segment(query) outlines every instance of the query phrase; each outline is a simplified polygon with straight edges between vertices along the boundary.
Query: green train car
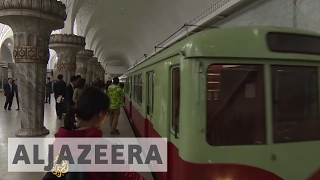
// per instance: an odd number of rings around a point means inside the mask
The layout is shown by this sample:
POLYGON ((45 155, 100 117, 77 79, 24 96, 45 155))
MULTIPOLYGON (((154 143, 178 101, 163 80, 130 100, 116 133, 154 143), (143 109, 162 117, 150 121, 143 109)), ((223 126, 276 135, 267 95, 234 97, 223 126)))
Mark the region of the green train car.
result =
POLYGON ((125 84, 126 99, 125 109, 135 129, 141 137, 164 137, 168 139, 168 173, 157 173, 158 179, 163 180, 263 180, 320 180, 320 123, 319 110, 320 98, 319 94, 320 86, 320 35, 312 32, 288 28, 268 27, 237 27, 216 29, 199 32, 180 41, 153 56, 131 69, 121 77, 125 84))

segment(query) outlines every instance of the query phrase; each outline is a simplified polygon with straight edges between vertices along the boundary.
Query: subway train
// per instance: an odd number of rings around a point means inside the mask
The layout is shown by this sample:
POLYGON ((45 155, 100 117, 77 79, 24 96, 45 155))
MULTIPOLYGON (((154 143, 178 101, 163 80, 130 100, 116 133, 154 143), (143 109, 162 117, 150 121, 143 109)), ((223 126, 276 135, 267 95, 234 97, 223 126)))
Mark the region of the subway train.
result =
POLYGON ((320 118, 319 113, 320 95, 320 34, 302 30, 278 27, 236 27, 213 29, 202 31, 185 38, 161 51, 132 68, 125 74, 120 77, 125 84, 125 110, 138 136, 143 137, 163 137, 168 139, 168 173, 156 173, 157 179, 162 180, 298 180, 306 179, 311 180, 320 180, 320 118))

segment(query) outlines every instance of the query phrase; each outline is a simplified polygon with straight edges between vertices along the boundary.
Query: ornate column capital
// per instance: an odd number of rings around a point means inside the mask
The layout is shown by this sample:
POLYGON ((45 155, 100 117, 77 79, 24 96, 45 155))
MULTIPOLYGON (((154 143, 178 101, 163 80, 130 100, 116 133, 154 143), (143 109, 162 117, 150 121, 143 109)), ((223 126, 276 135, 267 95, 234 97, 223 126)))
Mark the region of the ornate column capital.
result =
POLYGON ((65 5, 61 1, 51 0, 0 0, 0 21, 1 23, 9 25, 12 29, 14 33, 19 32, 40 32, 49 35, 52 30, 61 29, 64 27, 64 22, 67 18, 66 9, 65 5), (30 26, 31 23, 34 26, 30 26))
POLYGON ((82 50, 77 53, 77 57, 84 57, 90 59, 94 56, 94 54, 92 50, 90 50, 84 49, 86 50, 82 50))
POLYGON ((92 57, 88 62, 88 63, 93 65, 94 64, 99 61, 98 60, 96 57, 92 57))
POLYGON ((26 46, 15 46, 13 52, 13 58, 14 58, 16 63, 47 63, 48 60, 50 55, 49 56, 49 51, 47 47, 26 46))
POLYGON ((58 71, 71 71, 76 69, 76 63, 64 62, 59 62, 58 61, 57 66, 58 71))
POLYGON ((8 68, 11 69, 16 69, 17 67, 16 68, 16 63, 8 63, 8 68))
POLYGON ((82 67, 87 67, 87 64, 93 56, 93 51, 91 50, 81 50, 83 51, 79 51, 77 55, 77 63, 78 65, 76 66, 80 65, 82 67))
POLYGON ((85 39, 85 38, 81 36, 77 36, 72 34, 52 34, 54 35, 50 35, 49 44, 49 48, 53 49, 57 52, 58 56, 64 54, 72 54, 76 55, 79 51, 84 50, 85 44, 86 46, 85 39))
POLYGON ((78 52, 85 49, 86 42, 84 37, 71 34, 54 34, 50 36, 49 42, 49 46, 50 48, 55 50, 58 56, 57 69, 64 77, 66 82, 69 83, 71 76, 75 75, 77 66, 76 64, 76 60, 77 54, 78 52))

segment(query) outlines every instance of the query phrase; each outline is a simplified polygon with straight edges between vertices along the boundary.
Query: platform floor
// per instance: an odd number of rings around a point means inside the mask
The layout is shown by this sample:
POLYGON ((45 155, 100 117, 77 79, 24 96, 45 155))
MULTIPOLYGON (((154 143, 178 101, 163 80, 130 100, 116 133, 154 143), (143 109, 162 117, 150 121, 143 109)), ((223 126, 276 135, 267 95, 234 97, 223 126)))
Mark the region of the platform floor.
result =
MULTIPOLYGON (((8 137, 15 137, 15 133, 20 129, 19 111, 16 111, 17 106, 14 98, 14 102, 12 107, 12 111, 6 111, 2 108, 0 108, 0 180, 39 180, 43 177, 44 173, 25 173, 27 172, 20 173, 16 173, 8 172, 8 163, 7 165, 8 157, 8 137)), ((55 112, 55 102, 50 104, 45 104, 45 127, 50 130, 50 134, 45 137, 54 137, 54 135, 57 131, 64 123, 61 121, 57 120, 55 112)), ((121 114, 119 119, 119 123, 118 128, 121 134, 116 136, 111 136, 109 128, 108 122, 107 120, 105 124, 101 129, 103 130, 105 138, 106 137, 134 137, 134 134, 126 115, 122 108, 121 114)), ((5 98, 1 91, 0 94, 0 107, 4 107, 3 106, 5 102, 5 98)), ((153 180, 151 173, 139 173, 143 176, 148 180, 153 180)))

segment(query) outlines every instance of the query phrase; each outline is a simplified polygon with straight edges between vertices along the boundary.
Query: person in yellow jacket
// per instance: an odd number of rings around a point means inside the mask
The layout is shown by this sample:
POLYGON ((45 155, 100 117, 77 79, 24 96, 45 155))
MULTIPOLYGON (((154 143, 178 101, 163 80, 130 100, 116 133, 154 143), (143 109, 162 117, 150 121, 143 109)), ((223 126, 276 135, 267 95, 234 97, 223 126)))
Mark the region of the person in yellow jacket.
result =
POLYGON ((124 91, 122 89, 119 85, 119 79, 120 78, 116 77, 114 78, 113 79, 113 84, 111 84, 108 88, 108 94, 111 101, 110 108, 110 112, 109 116, 110 118, 110 122, 111 134, 116 135, 116 134, 120 134, 119 130, 116 129, 116 128, 118 124, 118 119, 120 115, 120 108, 123 107, 124 107, 124 102, 123 98, 125 97, 124 91))

